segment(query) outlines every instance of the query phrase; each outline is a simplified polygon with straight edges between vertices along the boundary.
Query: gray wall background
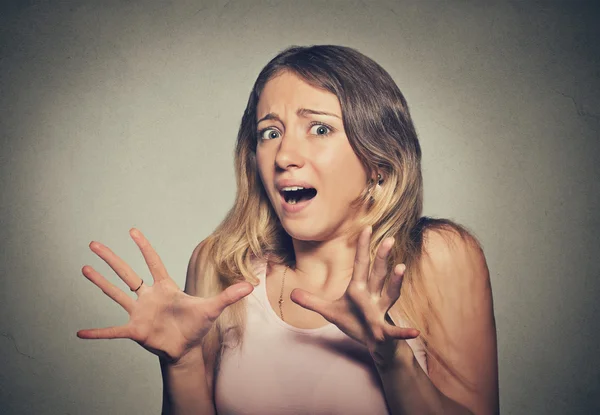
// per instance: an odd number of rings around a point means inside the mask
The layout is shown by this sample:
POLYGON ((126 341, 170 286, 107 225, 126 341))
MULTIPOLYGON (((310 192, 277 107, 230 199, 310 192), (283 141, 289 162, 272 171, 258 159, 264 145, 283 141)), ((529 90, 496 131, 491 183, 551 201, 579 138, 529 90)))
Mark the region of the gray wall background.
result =
POLYGON ((80 268, 89 263, 115 283, 121 280, 87 248, 92 239, 106 244, 150 282, 144 260, 127 232, 134 225, 144 232, 160 255, 174 279, 183 287, 187 263, 193 248, 215 228, 232 204, 235 192, 232 156, 235 137, 250 88, 261 67, 280 50, 292 44, 341 44, 354 47, 376 60, 391 73, 409 101, 424 150, 425 214, 451 218, 468 226, 483 242, 492 278, 498 334, 501 406, 503 414, 600 414, 599 274, 600 142, 600 14, 596 3, 579 2, 371 1, 152 1, 4 1, 0 10, 1 257, 0 262, 0 411, 5 414, 51 414, 160 413, 161 381, 157 358, 128 340, 85 341, 75 338, 77 329, 123 324, 128 315, 84 278, 80 268))

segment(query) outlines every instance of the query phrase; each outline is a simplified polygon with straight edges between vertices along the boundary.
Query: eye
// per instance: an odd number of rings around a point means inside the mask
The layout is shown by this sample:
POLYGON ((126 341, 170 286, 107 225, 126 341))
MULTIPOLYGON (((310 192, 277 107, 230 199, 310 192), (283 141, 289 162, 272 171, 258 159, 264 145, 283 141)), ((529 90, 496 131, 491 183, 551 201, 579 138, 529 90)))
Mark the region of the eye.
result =
POLYGON ((325 124, 321 123, 316 123, 316 122, 311 124, 311 128, 310 130, 311 134, 319 136, 327 136, 333 132, 333 128, 325 124))
POLYGON ((264 140, 269 140, 278 138, 280 135, 279 131, 273 128, 266 128, 259 131, 258 134, 259 139, 264 140))

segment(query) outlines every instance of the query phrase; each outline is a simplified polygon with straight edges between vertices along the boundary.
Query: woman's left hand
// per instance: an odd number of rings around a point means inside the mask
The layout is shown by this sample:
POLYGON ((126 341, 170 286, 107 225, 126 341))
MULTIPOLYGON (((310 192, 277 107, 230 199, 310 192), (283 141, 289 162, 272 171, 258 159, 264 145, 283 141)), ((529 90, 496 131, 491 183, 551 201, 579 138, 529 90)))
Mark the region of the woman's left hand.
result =
POLYGON ((371 274, 368 276, 370 263, 369 246, 372 231, 370 225, 359 235, 352 278, 344 294, 338 299, 332 302, 321 298, 317 295, 301 289, 294 289, 291 294, 292 301, 305 308, 320 314, 328 321, 334 324, 343 332, 367 347, 376 364, 382 364, 391 363, 395 355, 398 341, 417 337, 419 333, 418 329, 398 327, 387 322, 386 317, 387 312, 400 296, 402 280, 405 268, 405 264, 399 264, 395 266, 387 286, 384 291, 385 278, 388 273, 387 259, 394 242, 394 238, 386 238, 380 246, 376 256, 371 274))

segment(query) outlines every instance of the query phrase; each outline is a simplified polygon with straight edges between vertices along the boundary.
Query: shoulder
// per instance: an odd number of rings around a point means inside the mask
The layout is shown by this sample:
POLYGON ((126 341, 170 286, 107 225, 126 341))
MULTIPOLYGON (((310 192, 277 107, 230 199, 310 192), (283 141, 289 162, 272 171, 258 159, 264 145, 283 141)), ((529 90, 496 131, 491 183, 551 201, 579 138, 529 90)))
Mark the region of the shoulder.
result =
POLYGON ((435 331, 434 326, 441 326, 447 329, 452 326, 464 324, 475 315, 493 313, 493 305, 491 284, 489 272, 485 257, 481 246, 475 237, 459 225, 445 223, 443 226, 433 226, 424 230, 423 235, 422 251, 419 263, 420 276, 429 307, 429 312, 426 316, 427 326, 435 331))
POLYGON ((449 221, 443 221, 425 227, 422 235, 423 241, 420 262, 421 273, 426 283, 445 286, 450 283, 454 285, 459 282, 470 283, 482 283, 486 284, 489 280, 489 273, 482 247, 476 238, 464 228, 449 221))
POLYGON ((208 256, 209 246, 208 247, 209 237, 199 243, 194 249, 192 253, 188 264, 185 285, 185 292, 190 295, 198 295, 198 290, 199 282, 198 280, 206 268, 208 256))

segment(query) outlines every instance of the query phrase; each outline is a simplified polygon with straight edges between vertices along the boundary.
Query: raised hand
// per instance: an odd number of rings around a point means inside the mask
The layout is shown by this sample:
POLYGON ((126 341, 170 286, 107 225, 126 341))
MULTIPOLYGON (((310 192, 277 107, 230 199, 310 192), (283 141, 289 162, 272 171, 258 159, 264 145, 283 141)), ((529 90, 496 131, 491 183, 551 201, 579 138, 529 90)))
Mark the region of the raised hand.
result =
POLYGON ((191 350, 198 347, 214 322, 224 309, 252 292, 253 286, 247 282, 236 283, 218 295, 211 298, 201 298, 188 295, 181 290, 168 274, 159 256, 139 230, 133 228, 129 234, 138 246, 148 266, 154 282, 152 286, 147 286, 131 267, 104 245, 97 242, 90 243, 90 249, 105 261, 125 283, 138 296, 137 301, 108 281, 90 266, 86 265, 82 270, 83 275, 102 290, 107 295, 125 309, 130 316, 129 322, 122 326, 81 330, 77 332, 77 336, 83 339, 104 339, 127 338, 135 341, 151 352, 166 359, 172 363, 177 363, 191 350))
POLYGON ((394 242, 394 238, 388 238, 380 245, 374 262, 372 271, 369 276, 370 257, 368 252, 372 229, 368 227, 359 235, 352 278, 344 294, 338 299, 332 302, 324 299, 317 295, 301 289, 294 289, 291 294, 291 300, 305 308, 321 314, 325 319, 334 324, 347 335, 366 346, 377 363, 382 363, 393 358, 397 340, 416 338, 419 334, 419 330, 412 328, 404 328, 389 324, 386 320, 386 313, 399 298, 405 266, 401 263, 395 266, 387 286, 384 291, 385 278, 388 273, 387 259, 394 242))

